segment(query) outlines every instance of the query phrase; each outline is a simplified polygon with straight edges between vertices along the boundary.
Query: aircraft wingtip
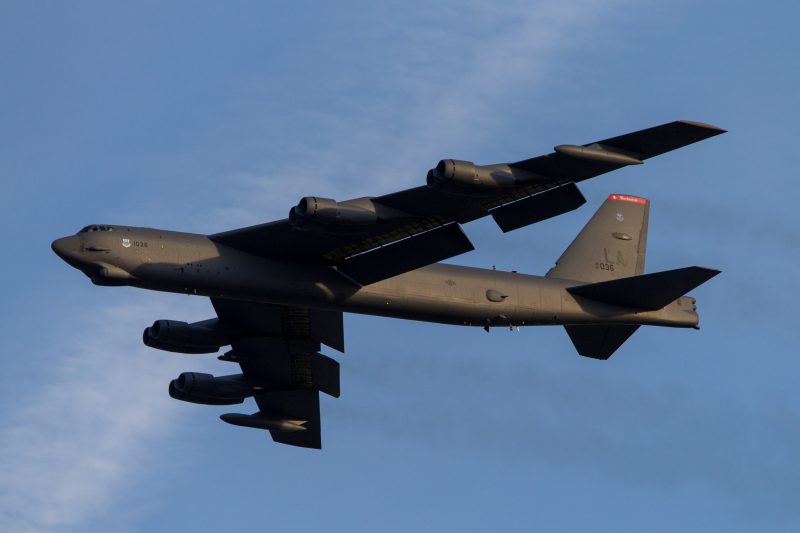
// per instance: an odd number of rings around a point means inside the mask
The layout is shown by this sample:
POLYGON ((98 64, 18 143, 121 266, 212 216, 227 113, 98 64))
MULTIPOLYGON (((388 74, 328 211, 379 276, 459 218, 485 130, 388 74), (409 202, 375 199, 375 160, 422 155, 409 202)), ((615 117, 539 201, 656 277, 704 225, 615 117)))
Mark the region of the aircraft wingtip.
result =
POLYGON ((677 122, 704 129, 714 130, 718 134, 725 133, 729 131, 719 127, 711 124, 696 121, 686 120, 678 120, 677 122))

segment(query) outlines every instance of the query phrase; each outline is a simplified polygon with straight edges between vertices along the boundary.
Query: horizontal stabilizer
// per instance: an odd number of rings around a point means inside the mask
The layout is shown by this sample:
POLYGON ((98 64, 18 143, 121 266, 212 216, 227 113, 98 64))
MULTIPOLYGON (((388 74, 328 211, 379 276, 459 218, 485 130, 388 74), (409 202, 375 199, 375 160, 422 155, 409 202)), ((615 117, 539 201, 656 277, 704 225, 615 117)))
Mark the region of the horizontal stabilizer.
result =
POLYGON ((655 310, 660 309, 720 273, 718 270, 695 266, 684 268, 623 278, 602 282, 571 287, 566 290, 574 295, 617 306, 646 310, 655 310))
POLYGON ((579 355, 596 359, 606 360, 638 329, 638 325, 616 325, 612 326, 592 325, 564 326, 579 355))

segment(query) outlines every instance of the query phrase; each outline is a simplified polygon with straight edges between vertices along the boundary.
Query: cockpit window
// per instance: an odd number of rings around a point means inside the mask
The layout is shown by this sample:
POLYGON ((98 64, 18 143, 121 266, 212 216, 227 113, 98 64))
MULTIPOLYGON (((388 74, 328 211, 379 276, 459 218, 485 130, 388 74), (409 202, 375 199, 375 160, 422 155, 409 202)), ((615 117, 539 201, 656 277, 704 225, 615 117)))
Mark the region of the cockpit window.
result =
POLYGON ((83 233, 101 231, 113 231, 113 227, 109 226, 99 225, 91 225, 85 227, 78 232, 83 233))

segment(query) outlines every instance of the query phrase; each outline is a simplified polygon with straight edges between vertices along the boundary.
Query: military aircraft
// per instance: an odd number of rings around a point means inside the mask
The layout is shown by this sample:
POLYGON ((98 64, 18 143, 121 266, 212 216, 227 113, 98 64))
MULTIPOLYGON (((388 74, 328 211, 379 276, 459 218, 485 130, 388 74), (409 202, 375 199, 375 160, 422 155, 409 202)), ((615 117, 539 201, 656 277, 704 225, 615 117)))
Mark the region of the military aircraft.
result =
POLYGON ((695 300, 684 294, 717 274, 718 270, 696 267, 644 274, 649 201, 632 195, 611 194, 545 277, 438 263, 474 249, 460 224, 490 215, 504 233, 579 208, 585 201, 576 183, 725 132, 720 128, 696 122, 677 121, 585 145, 558 145, 552 153, 512 163, 480 165, 458 160, 443 160, 427 174, 427 184, 382 196, 338 201, 316 197, 303 197, 284 220, 208 235, 114 225, 91 225, 51 244, 55 253, 100 286, 126 286, 209 297, 218 317, 194 323, 160 319, 143 331, 146 346, 179 353, 206 354, 231 346, 219 359, 240 364, 241 373, 217 377, 187 371, 169 384, 169 394, 176 399, 202 404, 233 405, 253 396, 259 410, 253 414, 230 413, 220 416, 227 423, 269 431, 275 442, 310 448, 321 448, 319 392, 339 397, 339 363, 320 353, 320 344, 344 352, 343 312, 485 328, 542 325, 563 325, 580 355, 607 360, 641 325, 698 328, 695 300))

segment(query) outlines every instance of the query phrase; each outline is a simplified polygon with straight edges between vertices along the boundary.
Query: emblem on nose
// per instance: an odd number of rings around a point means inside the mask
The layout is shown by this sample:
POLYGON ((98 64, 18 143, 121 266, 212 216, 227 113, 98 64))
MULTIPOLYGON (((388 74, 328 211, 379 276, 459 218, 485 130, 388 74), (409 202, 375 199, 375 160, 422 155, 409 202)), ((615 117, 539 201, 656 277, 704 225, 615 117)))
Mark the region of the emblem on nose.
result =
POLYGON ((129 248, 131 245, 130 240, 127 238, 123 238, 122 241, 122 246, 125 248, 129 248))

